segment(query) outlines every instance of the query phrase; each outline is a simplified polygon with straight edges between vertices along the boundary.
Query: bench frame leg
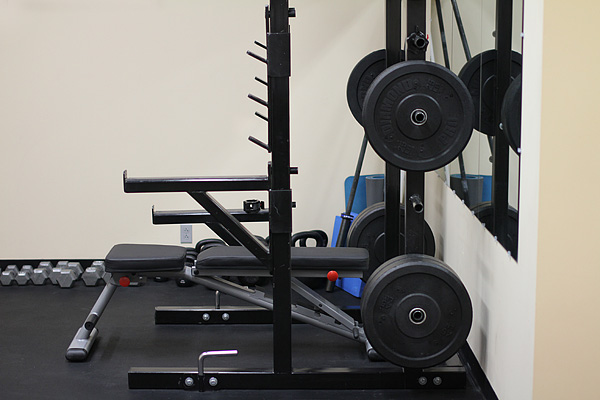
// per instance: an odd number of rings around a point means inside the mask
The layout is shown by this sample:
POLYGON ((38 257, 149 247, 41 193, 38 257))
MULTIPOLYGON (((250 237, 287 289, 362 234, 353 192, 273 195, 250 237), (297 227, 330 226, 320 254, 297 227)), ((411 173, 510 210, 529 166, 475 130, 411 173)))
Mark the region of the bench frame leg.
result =
POLYGON ((96 325, 118 286, 110 280, 105 287, 99 296, 87 317, 82 327, 79 328, 68 348, 65 355, 66 359, 70 361, 82 361, 86 360, 90 353, 93 345, 98 335, 98 331, 96 325))

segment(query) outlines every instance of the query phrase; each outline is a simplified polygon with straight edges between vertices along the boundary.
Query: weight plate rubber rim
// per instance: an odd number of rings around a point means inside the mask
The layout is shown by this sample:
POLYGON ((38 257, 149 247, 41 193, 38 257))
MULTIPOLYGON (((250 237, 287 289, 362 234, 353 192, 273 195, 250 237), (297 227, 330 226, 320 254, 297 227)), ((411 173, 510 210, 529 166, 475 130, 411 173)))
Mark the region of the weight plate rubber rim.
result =
MULTIPOLYGON (((462 68, 458 75, 467 87, 472 99, 474 108, 473 115, 473 128, 489 136, 495 136, 495 130, 493 125, 493 121, 482 122, 480 116, 485 111, 487 114, 489 107, 479 107, 483 102, 481 95, 481 76, 479 86, 475 85, 475 82, 470 83, 473 78, 481 74, 481 66, 490 62, 495 62, 497 52, 494 48, 478 54, 470 59, 462 68)), ((513 79, 521 73, 522 61, 522 55, 512 50, 512 63, 511 74, 513 79)), ((486 77, 485 82, 490 77, 486 77)), ((493 116, 488 115, 488 119, 493 116)))
MULTIPOLYGON (((359 245, 360 237, 366 227, 362 224, 369 224, 375 219, 380 218, 384 218, 385 212, 385 202, 379 202, 373 204, 362 211, 355 217, 348 231, 346 243, 346 247, 363 247, 359 245), (377 214, 382 213, 382 215, 377 214)), ((435 237, 427 221, 425 221, 425 229, 424 233, 425 237, 425 250, 427 255, 434 256, 436 248, 435 237)), ((366 282, 371 275, 379 268, 379 265, 372 265, 373 260, 373 256, 371 253, 371 249, 367 248, 369 251, 369 269, 363 276, 362 280, 366 282)), ((400 213, 402 219, 405 215, 405 207, 401 203, 400 208, 400 213)), ((402 235, 405 227, 401 226, 402 235)))
MULTIPOLYGON (((454 271, 441 261, 429 256, 411 254, 396 257, 383 264, 372 276, 365 286, 361 303, 361 314, 366 335, 372 346, 382 357, 395 364, 409 368, 425 368, 437 365, 445 361, 454 355, 465 342, 472 324, 472 305, 466 289, 454 271), (386 287, 397 279, 412 274, 424 274, 433 276, 441 280, 455 293, 460 304, 461 315, 460 324, 450 343, 438 351, 421 357, 410 357, 398 354, 398 350, 391 349, 395 344, 383 343, 379 338, 377 326, 371 317, 377 302, 377 297, 386 287), (381 281, 391 277, 392 281, 385 284, 381 281)), ((412 295, 408 294, 403 300, 412 295)))
MULTIPOLYGON (((464 83, 451 71, 435 63, 424 61, 406 61, 391 66, 378 76, 371 85, 366 95, 363 107, 363 125, 371 146, 379 156, 387 162, 401 169, 409 171, 431 171, 445 166, 457 157, 467 145, 472 133, 473 101, 464 83), (460 109, 455 115, 449 116, 445 110, 440 109, 439 113, 431 114, 439 119, 439 126, 427 140, 407 139, 405 135, 401 137, 403 144, 416 150, 417 146, 421 146, 421 152, 425 143, 435 142, 439 148, 422 158, 417 155, 409 157, 389 148, 378 126, 376 118, 381 95, 387 92, 388 87, 398 80, 404 82, 415 82, 417 74, 428 74, 432 77, 427 78, 427 85, 435 79, 446 84, 451 89, 451 96, 445 96, 445 100, 456 95, 457 100, 456 107, 460 109), (457 129, 448 145, 437 143, 443 141, 440 137, 444 132, 444 127, 449 127, 448 122, 449 118, 457 118, 457 129), (412 74, 415 80, 409 81, 412 74)), ((440 95, 434 91, 427 92, 411 90, 403 96, 402 100, 406 100, 414 95, 418 95, 428 99, 435 94, 440 95)), ((426 102, 438 104, 437 99, 426 102)), ((404 121, 395 118, 393 122, 404 121)), ((402 102, 398 105, 394 104, 398 109, 402 102)))
POLYGON ((522 87, 522 75, 518 75, 513 81, 508 88, 505 94, 501 110, 501 119, 503 126, 503 131, 511 148, 519 155, 520 155, 519 149, 521 144, 521 127, 522 87))
POLYGON ((385 70, 386 66, 386 49, 381 49, 368 54, 358 62, 351 72, 347 84, 347 102, 352 114, 358 123, 362 126, 362 113, 364 98, 369 87, 372 82, 379 74, 385 70), (372 78, 365 75, 370 72, 378 72, 372 78), (377 64, 383 62, 382 69, 376 68, 377 64))

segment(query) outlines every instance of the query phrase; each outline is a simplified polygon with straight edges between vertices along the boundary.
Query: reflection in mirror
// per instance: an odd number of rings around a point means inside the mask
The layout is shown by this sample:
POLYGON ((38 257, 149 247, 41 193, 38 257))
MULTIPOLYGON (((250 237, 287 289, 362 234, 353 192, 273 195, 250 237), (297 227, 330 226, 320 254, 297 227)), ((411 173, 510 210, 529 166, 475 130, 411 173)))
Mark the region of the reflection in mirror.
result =
MULTIPOLYGON (((432 59, 448 67, 462 79, 472 95, 476 112, 474 116, 474 130, 471 140, 458 158, 438 172, 446 182, 487 227, 491 228, 493 222, 492 197, 492 183, 494 136, 496 132, 494 121, 496 106, 495 96, 496 44, 495 34, 496 26, 496 3, 482 0, 435 0, 432 4, 432 59)), ((517 251, 519 175, 520 113, 520 85, 521 57, 522 1, 513 2, 511 78, 513 82, 508 90, 503 102, 498 108, 504 105, 502 133, 506 135, 511 148, 509 156, 508 191, 508 214, 506 222, 507 239, 504 245, 516 259, 517 251)))

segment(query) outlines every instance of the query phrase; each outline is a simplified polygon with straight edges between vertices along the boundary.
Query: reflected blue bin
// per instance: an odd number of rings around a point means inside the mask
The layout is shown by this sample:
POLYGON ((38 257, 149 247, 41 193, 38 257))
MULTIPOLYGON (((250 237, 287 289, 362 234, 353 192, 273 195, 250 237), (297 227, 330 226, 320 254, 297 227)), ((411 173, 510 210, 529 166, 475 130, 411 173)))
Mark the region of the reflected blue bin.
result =
POLYGON ((490 175, 480 175, 484 178, 483 183, 482 198, 482 202, 487 202, 491 201, 492 181, 492 176, 490 175))

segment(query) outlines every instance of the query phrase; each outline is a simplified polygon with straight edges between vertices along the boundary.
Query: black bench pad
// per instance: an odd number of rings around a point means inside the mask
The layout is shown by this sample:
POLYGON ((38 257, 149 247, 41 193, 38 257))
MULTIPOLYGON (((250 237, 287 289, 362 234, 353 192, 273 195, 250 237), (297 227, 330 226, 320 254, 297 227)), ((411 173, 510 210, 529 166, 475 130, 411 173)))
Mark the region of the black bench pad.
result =
MULTIPOLYGON (((362 248, 298 247, 292 247, 291 251, 292 269, 310 269, 339 270, 366 271, 368 268, 368 263, 369 255, 367 250, 362 248)), ((213 247, 201 252, 198 256, 196 266, 198 268, 225 269, 267 269, 256 257, 245 248, 240 246, 223 246, 221 247, 213 247)))
POLYGON ((179 271, 183 269, 185 265, 186 249, 180 246, 137 244, 116 244, 110 251, 105 259, 105 267, 106 271, 112 273, 143 272, 170 271, 179 271))

